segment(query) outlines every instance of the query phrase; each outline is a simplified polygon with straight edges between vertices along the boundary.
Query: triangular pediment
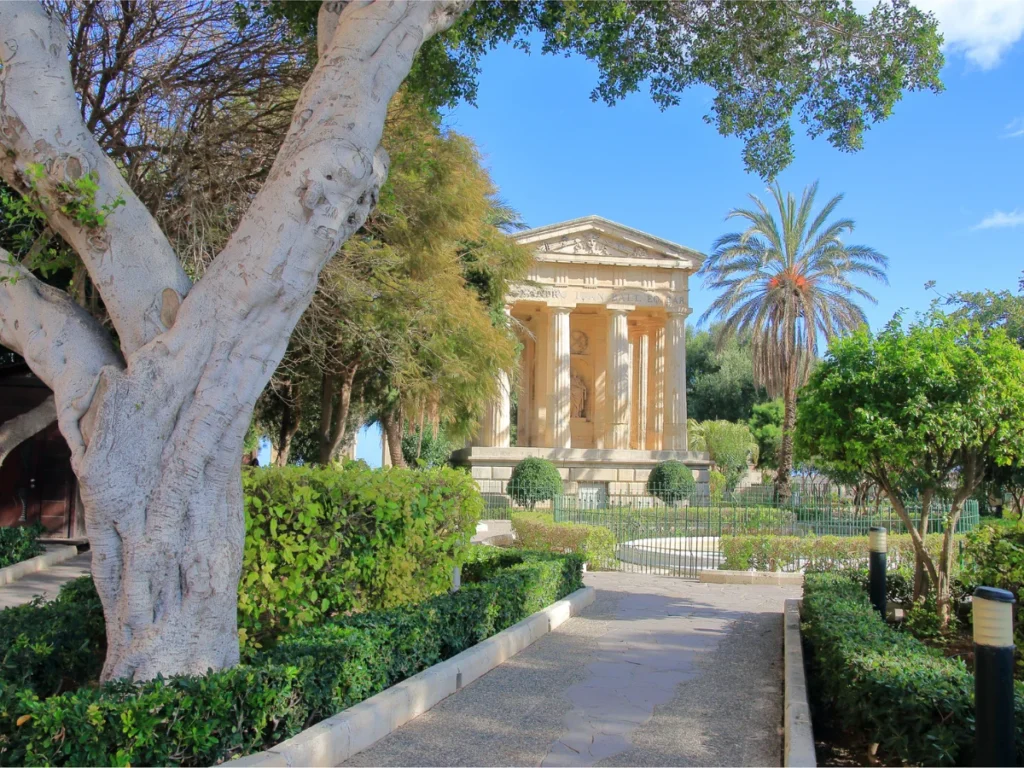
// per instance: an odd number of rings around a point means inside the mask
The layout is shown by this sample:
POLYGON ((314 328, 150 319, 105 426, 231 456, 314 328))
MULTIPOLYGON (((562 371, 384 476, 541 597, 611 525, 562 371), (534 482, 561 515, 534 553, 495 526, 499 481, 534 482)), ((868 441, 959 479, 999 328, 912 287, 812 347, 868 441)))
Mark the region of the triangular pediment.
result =
POLYGON ((698 269, 704 259, 704 255, 694 250, 596 216, 590 216, 525 231, 516 235, 517 242, 532 248, 537 259, 543 261, 577 261, 585 263, 647 263, 653 266, 698 269))

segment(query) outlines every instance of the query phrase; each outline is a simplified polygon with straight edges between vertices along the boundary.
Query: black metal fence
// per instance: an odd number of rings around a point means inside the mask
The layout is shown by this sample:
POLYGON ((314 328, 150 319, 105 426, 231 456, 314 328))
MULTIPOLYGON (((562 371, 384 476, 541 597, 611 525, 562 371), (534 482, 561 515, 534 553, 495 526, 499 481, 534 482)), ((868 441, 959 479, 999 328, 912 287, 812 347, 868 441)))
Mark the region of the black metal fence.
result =
MULTIPOLYGON (((604 527, 611 531, 616 543, 616 567, 625 570, 666 573, 696 577, 700 570, 717 569, 722 561, 719 537, 733 535, 837 536, 867 536, 869 527, 883 525, 892 533, 906 533, 906 526, 888 502, 881 501, 859 506, 837 494, 796 492, 785 505, 775 502, 773 487, 757 486, 724 496, 712 495, 704 487, 682 498, 670 492, 593 494, 590 487, 584 493, 549 495, 535 487, 506 487, 505 492, 484 494, 487 506, 484 518, 509 520, 515 512, 532 511, 550 513, 554 521, 604 527)), ((929 512, 928 533, 944 532, 950 507, 933 501, 929 512)), ((967 501, 957 523, 956 532, 967 532, 979 525, 978 503, 967 501)), ((908 510, 916 527, 919 523, 920 504, 909 503, 908 510)))

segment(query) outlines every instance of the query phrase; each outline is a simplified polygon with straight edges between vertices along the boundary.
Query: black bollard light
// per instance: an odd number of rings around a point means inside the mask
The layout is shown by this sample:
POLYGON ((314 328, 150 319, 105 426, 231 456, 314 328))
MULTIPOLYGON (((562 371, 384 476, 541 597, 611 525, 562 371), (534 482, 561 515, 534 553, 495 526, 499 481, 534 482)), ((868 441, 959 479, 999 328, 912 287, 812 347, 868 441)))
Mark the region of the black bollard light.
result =
POLYGON ((887 531, 885 527, 871 527, 869 531, 869 594, 872 605, 880 614, 884 622, 887 618, 887 585, 886 581, 887 561, 887 531))
POLYGON ((1016 762, 1013 671, 1014 666, 1013 615, 1014 596, 1010 591, 989 587, 979 587, 974 591, 972 610, 975 659, 976 729, 976 766, 1014 766, 1016 762))

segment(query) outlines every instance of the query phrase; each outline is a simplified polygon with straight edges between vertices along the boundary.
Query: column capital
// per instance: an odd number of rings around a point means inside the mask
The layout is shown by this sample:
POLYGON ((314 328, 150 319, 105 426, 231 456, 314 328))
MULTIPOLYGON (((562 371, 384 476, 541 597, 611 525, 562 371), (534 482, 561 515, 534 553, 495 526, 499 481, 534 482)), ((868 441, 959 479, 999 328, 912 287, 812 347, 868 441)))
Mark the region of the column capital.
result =
POLYGON ((548 311, 556 314, 569 313, 577 307, 575 302, 570 303, 563 301, 553 300, 546 302, 546 307, 548 311))
POLYGON ((675 316, 688 317, 693 311, 691 307, 678 305, 666 305, 665 308, 666 313, 670 316, 675 316))
POLYGON ((607 304, 605 307, 608 312, 615 314, 623 313, 624 314, 634 311, 636 309, 636 305, 626 304, 607 304))

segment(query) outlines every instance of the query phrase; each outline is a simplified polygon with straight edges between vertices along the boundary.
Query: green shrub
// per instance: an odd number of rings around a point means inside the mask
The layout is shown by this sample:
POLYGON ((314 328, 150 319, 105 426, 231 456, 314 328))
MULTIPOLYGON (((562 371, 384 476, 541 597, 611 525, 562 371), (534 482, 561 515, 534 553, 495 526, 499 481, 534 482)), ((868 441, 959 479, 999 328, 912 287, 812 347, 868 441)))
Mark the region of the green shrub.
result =
POLYGON ((519 505, 533 509, 537 502, 551 500, 563 493, 563 486, 561 477, 556 466, 548 460, 536 457, 529 457, 519 462, 513 469, 507 488, 508 495, 519 505))
MULTIPOLYGON (((250 663, 203 677, 179 677, 137 685, 119 682, 40 699, 32 690, 0 685, 0 764, 95 765, 211 765, 273 745, 307 726, 356 703, 512 625, 582 586, 582 558, 516 551, 514 565, 494 569, 488 579, 404 608, 338 617, 323 624, 301 628, 281 638, 274 648, 255 654, 250 663)), ((503 555, 477 557, 474 562, 502 561, 503 555)))
POLYGON ((589 569, 595 570, 612 568, 615 560, 615 538, 611 530, 603 526, 572 523, 555 523, 551 514, 537 513, 514 513, 512 517, 512 529, 516 536, 516 544, 522 548, 562 553, 574 553, 584 558, 589 569))
POLYGON ((316 623, 326 616, 417 602, 450 588, 452 569, 462 558, 483 507, 476 485, 466 473, 447 468, 366 470, 353 462, 344 469, 291 467, 247 471, 243 477, 246 506, 246 536, 239 599, 240 636, 249 653, 289 628, 316 623))
POLYGON ((964 560, 963 579, 969 583, 995 587, 1011 591, 1018 598, 1015 607, 1016 619, 1014 623, 1016 644, 1020 648, 1024 648, 1024 627, 1020 624, 1024 616, 1021 606, 1024 595, 1024 526, 1019 523, 1007 525, 983 525, 967 535, 964 550, 964 560))
POLYGON ((44 549, 39 539, 45 529, 39 524, 28 526, 16 526, 0 528, 0 567, 6 567, 42 554, 44 549))
MULTIPOLYGON (((868 556, 868 537, 749 535, 721 537, 719 544, 724 560, 722 567, 728 570, 790 571, 802 569, 824 571, 862 567, 868 556)), ((888 535, 888 564, 890 568, 914 566, 914 550, 910 534, 888 535)), ((935 558, 942 550, 942 534, 930 534, 925 537, 925 545, 935 558)), ((748 528, 755 529, 752 521, 748 528)))
POLYGON ((648 477, 646 488, 648 493, 658 498, 667 504, 672 504, 689 498, 696 488, 696 484, 692 471, 682 462, 674 460, 668 460, 659 463, 652 469, 648 477))
MULTIPOLYGON (((805 579, 803 607, 803 635, 810 649, 809 662, 814 684, 839 727, 864 736, 866 741, 879 743, 885 762, 893 759, 919 765, 973 765, 973 677, 962 662, 932 651, 908 633, 895 631, 878 616, 861 586, 841 573, 829 574, 808 574, 805 579)), ((1017 697, 1019 712, 1024 691, 1018 684, 1017 697)))
POLYGON ((105 625, 101 605, 90 576, 82 578, 64 584, 55 600, 45 604, 40 597, 30 603, 0 610, 0 684, 29 690, 44 697, 66 690, 71 690, 97 679, 103 666, 106 647, 105 625))

